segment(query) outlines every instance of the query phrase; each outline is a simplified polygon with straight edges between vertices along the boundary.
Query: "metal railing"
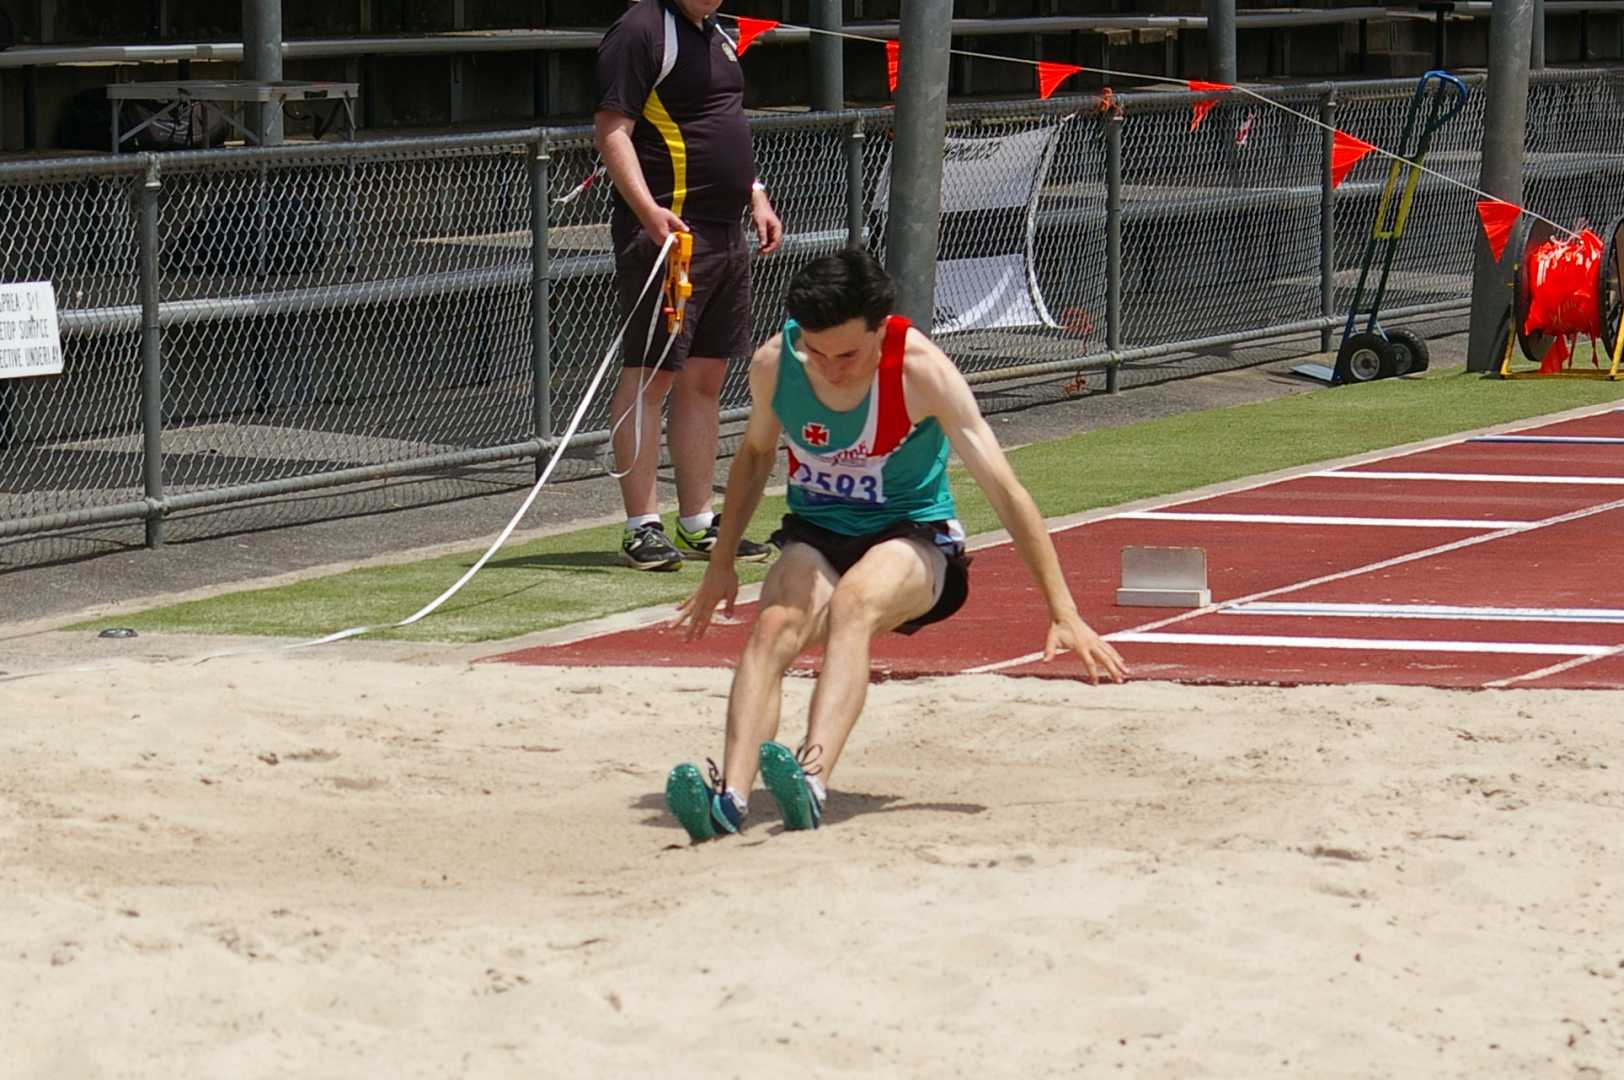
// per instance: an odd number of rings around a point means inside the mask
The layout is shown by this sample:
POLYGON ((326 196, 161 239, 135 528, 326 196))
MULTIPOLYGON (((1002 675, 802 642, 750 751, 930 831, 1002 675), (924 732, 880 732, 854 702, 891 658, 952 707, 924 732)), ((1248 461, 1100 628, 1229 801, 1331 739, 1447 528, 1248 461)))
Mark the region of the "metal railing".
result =
MULTIPOLYGON (((281 48, 285 59, 348 58, 372 55, 424 55, 527 51, 595 50, 603 34, 598 30, 541 29, 498 29, 399 35, 363 34, 351 37, 288 39, 281 48)), ((20 46, 0 53, 0 68, 21 68, 64 64, 205 61, 241 61, 242 43, 228 41, 207 43, 167 42, 92 45, 45 44, 20 46)), ((1148 15, 1114 14, 1097 16, 1053 16, 953 19, 952 32, 956 38, 1159 29, 1165 30, 1206 29, 1205 15, 1148 15)), ((1416 18, 1418 13, 1375 6, 1295 11, 1238 11, 1236 24, 1244 30, 1416 18)), ((899 30, 897 21, 858 21, 844 26, 849 34, 895 39, 899 30)), ((762 39, 762 45, 804 44, 811 33, 805 29, 785 26, 762 39)))
MULTIPOLYGON (((0 268, 4 280, 54 282, 66 359, 62 375, 0 381, 0 541, 118 522, 144 522, 147 543, 160 543, 174 514, 371 481, 533 459, 551 450, 617 328, 606 180, 580 188, 597 166, 588 128, 0 165, 0 208, 9 227, 0 268)), ((1046 321, 943 335, 942 344, 977 385, 1048 373, 1103 371, 1112 390, 1122 372, 1241 344, 1339 329, 1387 166, 1372 156, 1332 191, 1328 134, 1301 118, 1231 98, 1191 131, 1192 93, 1118 94, 1119 113, 1101 112, 1096 97, 953 108, 949 135, 968 141, 1041 130, 1049 141, 1046 171, 1027 211, 964 214, 945 222, 941 259, 1018 252, 1046 321)), ((755 119, 756 160, 790 232, 782 252, 754 261, 756 340, 776 332, 787 279, 809 259, 854 241, 884 250, 884 207, 875 198, 889 156, 890 113, 879 110, 755 119)), ((1539 72, 1530 84, 1527 204, 1555 220, 1603 222, 1624 211, 1624 71, 1539 72)), ((1423 177, 1388 290, 1387 318, 1467 309, 1476 223, 1472 196, 1439 179, 1423 177)), ((1271 93, 1284 104, 1383 146, 1397 146, 1413 80, 1296 87, 1271 93)), ((1477 180, 1483 95, 1434 138, 1428 166, 1470 184, 1477 180)), ((604 395, 590 406, 576 450, 607 441, 604 395)), ((724 416, 742 417, 748 384, 737 366, 723 389, 724 416)))

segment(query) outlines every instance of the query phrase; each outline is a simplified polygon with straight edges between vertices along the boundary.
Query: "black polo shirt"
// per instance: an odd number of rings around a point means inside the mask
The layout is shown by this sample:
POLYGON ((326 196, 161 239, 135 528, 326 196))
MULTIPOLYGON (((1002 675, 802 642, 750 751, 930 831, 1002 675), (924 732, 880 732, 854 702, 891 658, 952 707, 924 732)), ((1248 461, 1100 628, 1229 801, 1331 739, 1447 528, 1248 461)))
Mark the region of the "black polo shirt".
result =
MULTIPOLYGON (((711 16, 698 28, 672 0, 642 0, 611 27, 599 45, 596 68, 597 108, 637 120, 631 137, 648 187, 658 202, 686 221, 738 222, 749 202, 755 171, 750 131, 743 112, 744 76, 731 41, 711 16), (668 56, 667 42, 675 42, 675 57, 668 56)), ((625 208, 617 190, 614 201, 625 208)))

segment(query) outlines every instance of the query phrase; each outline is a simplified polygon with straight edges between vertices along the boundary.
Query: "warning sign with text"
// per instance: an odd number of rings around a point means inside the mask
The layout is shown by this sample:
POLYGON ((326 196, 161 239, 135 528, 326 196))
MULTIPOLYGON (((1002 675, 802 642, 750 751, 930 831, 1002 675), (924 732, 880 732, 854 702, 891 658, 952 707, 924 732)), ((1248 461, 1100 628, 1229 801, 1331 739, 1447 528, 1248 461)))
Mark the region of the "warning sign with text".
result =
POLYGON ((0 284, 0 379, 59 374, 64 370, 53 284, 48 282, 0 284))

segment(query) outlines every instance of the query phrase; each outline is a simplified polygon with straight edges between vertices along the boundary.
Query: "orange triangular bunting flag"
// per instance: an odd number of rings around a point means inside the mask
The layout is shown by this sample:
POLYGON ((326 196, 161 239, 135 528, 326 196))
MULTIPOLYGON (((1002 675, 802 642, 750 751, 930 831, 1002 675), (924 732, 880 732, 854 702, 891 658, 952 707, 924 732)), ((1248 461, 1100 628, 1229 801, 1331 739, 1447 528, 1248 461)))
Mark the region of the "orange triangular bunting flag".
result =
POLYGON ((885 42, 888 70, 888 81, 890 90, 894 94, 898 85, 900 57, 900 43, 894 40, 885 42))
POLYGON ((1497 199, 1477 200, 1476 206, 1490 250, 1496 262, 1499 262, 1521 210, 1518 206, 1497 199))
MULTIPOLYGON (((1194 132, 1198 130, 1219 100, 1215 97, 1202 99, 1194 103, 1192 121, 1189 131, 1194 132)), ((1197 92, 1216 93, 1225 92, 1233 88, 1231 84, 1196 80, 1189 80, 1187 84, 1190 90, 1197 92)))
POLYGON ((1081 72, 1083 68, 1073 65, 1061 63, 1040 61, 1037 65, 1038 69, 1040 98, 1045 100, 1051 97, 1060 84, 1073 75, 1081 72))
POLYGON ((1190 131, 1194 132, 1198 130, 1208 115, 1217 104, 1219 99, 1215 98, 1207 98, 1195 102, 1193 106, 1193 114, 1190 131))
POLYGON ((1376 149, 1373 145, 1337 129, 1334 134, 1331 158, 1331 178, 1333 190, 1341 184, 1350 170, 1361 160, 1376 149))
POLYGON ((755 39, 779 26, 779 22, 775 20, 738 17, 736 21, 739 31, 739 37, 736 47, 736 53, 741 57, 755 39))

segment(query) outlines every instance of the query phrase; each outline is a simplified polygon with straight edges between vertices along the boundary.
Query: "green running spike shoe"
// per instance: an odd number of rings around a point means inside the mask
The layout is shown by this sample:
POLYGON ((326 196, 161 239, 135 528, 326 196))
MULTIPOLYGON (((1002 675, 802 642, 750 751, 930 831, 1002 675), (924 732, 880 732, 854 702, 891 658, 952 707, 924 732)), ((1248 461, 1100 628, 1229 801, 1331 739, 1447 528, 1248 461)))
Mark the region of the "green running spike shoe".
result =
POLYGON ((742 827, 745 813, 731 792, 726 791, 719 772, 713 761, 709 761, 710 781, 706 781, 697 766, 687 762, 675 767, 668 776, 666 787, 666 804, 688 833, 692 841, 699 842, 723 835, 738 833, 742 827))
POLYGON ((819 746, 803 747, 799 753, 794 753, 780 743, 770 741, 762 744, 759 751, 759 762, 764 784, 777 803, 786 830, 816 829, 821 825, 822 803, 808 781, 808 767, 814 775, 819 769, 814 763, 821 752, 819 746))

